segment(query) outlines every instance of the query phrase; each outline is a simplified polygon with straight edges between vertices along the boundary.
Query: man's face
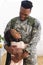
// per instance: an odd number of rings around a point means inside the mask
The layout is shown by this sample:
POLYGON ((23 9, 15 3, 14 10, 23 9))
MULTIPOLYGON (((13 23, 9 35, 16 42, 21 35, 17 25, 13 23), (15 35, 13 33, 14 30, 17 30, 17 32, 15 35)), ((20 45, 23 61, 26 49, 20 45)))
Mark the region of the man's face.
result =
POLYGON ((22 21, 26 20, 26 19, 29 15, 31 11, 31 9, 26 9, 22 7, 20 9, 20 18, 22 21))

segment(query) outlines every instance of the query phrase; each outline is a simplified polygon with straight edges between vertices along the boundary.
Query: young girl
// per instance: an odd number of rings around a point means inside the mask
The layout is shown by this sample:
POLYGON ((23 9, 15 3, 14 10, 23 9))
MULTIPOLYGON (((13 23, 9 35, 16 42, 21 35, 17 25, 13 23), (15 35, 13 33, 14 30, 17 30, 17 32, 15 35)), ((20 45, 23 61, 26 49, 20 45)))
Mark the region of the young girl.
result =
POLYGON ((26 54, 27 54, 28 57, 28 53, 23 51, 23 53, 21 49, 23 49, 24 50, 27 46, 28 45, 24 43, 21 38, 18 32, 12 29, 12 30, 7 31, 4 37, 5 37, 5 39, 8 44, 6 45, 11 46, 12 46, 14 50, 13 49, 13 53, 15 51, 15 53, 13 54, 9 54, 11 55, 7 54, 10 56, 7 56, 6 63, 8 63, 10 61, 9 65, 13 65, 11 64, 15 65, 19 65, 23 64, 23 59, 21 58, 25 58, 26 54), (14 37, 18 36, 17 35, 17 34, 19 35, 18 39, 14 37), (19 51, 19 55, 18 53, 18 49, 20 49, 19 51), (15 49, 15 47, 16 48, 16 52, 15 49), (11 31, 12 31, 12 32, 11 33, 11 31), (9 61, 9 59, 10 59, 10 60, 9 61))

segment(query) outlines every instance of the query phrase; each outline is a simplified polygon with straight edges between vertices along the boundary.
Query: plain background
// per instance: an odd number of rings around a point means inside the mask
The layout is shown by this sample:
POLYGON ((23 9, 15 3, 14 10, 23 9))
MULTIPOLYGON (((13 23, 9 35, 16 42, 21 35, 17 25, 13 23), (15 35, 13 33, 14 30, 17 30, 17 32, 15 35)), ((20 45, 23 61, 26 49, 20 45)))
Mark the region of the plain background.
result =
MULTIPOLYGON (((4 35, 4 31, 7 24, 10 20, 11 19, 17 16, 19 16, 20 5, 22 0, 0 0, 0 33, 3 37, 4 35)), ((37 47, 37 54, 39 55, 43 55, 43 0, 29 0, 33 2, 33 6, 34 6, 32 9, 32 11, 30 15, 33 17, 37 18, 40 22, 41 24, 41 39, 40 39, 38 44, 37 47)))

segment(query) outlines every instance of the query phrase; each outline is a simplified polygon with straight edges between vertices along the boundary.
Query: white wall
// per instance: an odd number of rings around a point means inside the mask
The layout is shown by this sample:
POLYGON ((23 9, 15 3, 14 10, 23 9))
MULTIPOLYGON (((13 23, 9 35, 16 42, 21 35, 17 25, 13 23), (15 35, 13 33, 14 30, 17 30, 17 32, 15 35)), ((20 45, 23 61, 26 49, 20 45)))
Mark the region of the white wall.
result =
MULTIPOLYGON (((0 0, 0 33, 3 37, 4 34, 3 33, 6 26, 10 19, 12 19, 14 17, 18 16, 19 14, 20 5, 22 0, 0 0)), ((36 18, 40 21, 42 29, 41 32, 41 39, 38 44, 37 47, 37 54, 39 55, 43 55, 43 7, 42 9, 43 4, 43 0, 30 0, 32 1, 34 6, 32 10, 31 15, 32 16, 36 18)))

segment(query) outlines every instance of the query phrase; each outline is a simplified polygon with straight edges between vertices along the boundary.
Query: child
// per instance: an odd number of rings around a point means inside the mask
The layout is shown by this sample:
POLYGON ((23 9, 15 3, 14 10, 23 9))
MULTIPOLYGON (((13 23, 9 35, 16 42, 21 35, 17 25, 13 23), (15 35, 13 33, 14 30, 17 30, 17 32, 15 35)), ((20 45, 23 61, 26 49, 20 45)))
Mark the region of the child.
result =
MULTIPOLYGON (((21 40, 21 38, 18 39, 16 39, 13 37, 14 35, 11 35, 10 30, 6 32, 6 33, 4 37, 5 37, 6 42, 8 43, 7 45, 9 46, 12 46, 14 48, 14 47, 17 47, 19 49, 19 48, 25 49, 27 47, 27 44, 24 44, 24 42, 21 40)), ((6 63, 8 63, 10 61, 10 65, 14 64, 13 65, 16 65, 17 64, 17 65, 20 65, 22 63, 23 64, 23 59, 22 59, 22 55, 20 53, 19 54, 17 53, 13 55, 13 54, 11 54, 9 56, 7 56, 6 63), (20 56, 21 58, 18 57, 20 56), (19 59, 19 62, 18 62, 19 59), (11 58, 9 59, 9 58, 11 58), (17 58, 17 59, 16 58, 17 58), (16 59, 16 60, 15 60, 16 59), (17 60, 18 59, 18 60, 17 60)), ((24 53, 20 50, 21 53, 24 53)), ((25 55, 23 55, 23 58, 25 55)), ((28 53, 27 54, 28 55, 28 53)), ((17 52, 17 51, 16 52, 17 52)), ((9 53, 8 53, 9 54, 9 53)))

